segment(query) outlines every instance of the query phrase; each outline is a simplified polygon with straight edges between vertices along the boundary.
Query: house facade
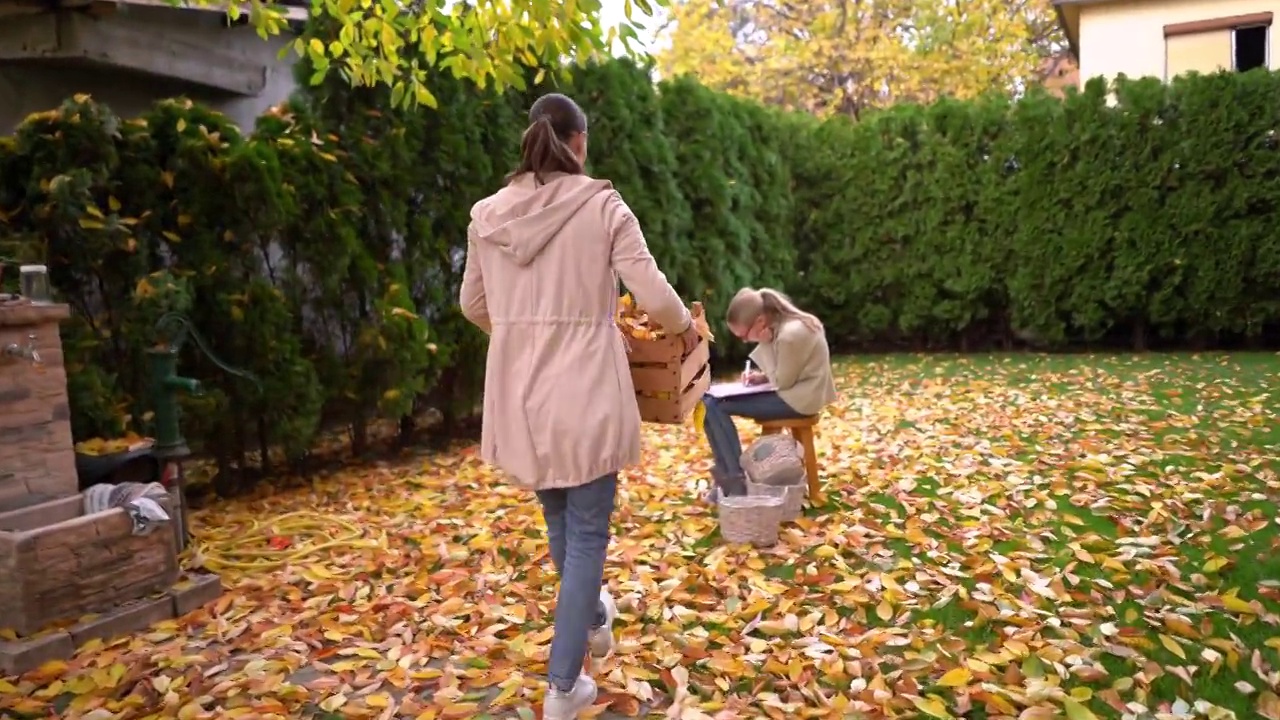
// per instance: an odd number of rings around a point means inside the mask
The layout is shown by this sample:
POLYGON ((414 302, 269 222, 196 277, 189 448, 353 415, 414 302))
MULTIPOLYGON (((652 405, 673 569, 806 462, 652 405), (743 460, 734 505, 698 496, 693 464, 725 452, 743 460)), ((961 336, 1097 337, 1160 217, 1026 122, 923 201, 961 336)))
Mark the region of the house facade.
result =
POLYGON ((1040 84, 1050 93, 1058 97, 1064 97, 1068 88, 1079 88, 1079 68, 1072 54, 1068 51, 1062 51, 1047 58, 1042 62, 1038 70, 1038 74, 1041 79, 1040 84))
POLYGON ((1079 65, 1079 80, 1081 84, 1094 77, 1113 78, 1121 73, 1129 77, 1157 77, 1166 81, 1188 72, 1212 73, 1221 70, 1244 71, 1258 67, 1277 69, 1280 65, 1271 47, 1273 17, 1280 9, 1280 0, 1055 0, 1059 17, 1079 65))
MULTIPOLYGON (((182 95, 222 112, 247 132, 266 109, 287 99, 295 87, 291 49, 282 58, 281 51, 292 38, 287 33, 264 40, 245 22, 229 22, 224 7, 176 7, 165 0, 40 0, 0 0, 0 99, 0 134, 11 132, 29 114, 54 108, 71 95, 85 92, 124 118, 138 114, 158 100, 182 95)), ((289 17, 296 22, 305 18, 306 9, 291 6, 289 17)))

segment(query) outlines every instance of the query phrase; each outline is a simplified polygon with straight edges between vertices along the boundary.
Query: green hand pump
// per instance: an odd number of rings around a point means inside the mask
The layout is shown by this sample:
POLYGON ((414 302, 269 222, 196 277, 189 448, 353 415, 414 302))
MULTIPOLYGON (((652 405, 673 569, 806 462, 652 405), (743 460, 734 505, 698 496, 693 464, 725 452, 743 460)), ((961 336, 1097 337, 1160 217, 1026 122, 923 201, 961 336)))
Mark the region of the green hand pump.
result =
POLYGON ((179 354, 188 334, 203 354, 216 366, 229 374, 249 380, 261 388, 260 382, 252 374, 227 366, 210 351, 187 317, 171 311, 162 316, 155 325, 157 335, 169 341, 162 340, 147 350, 149 368, 151 404, 154 417, 155 443, 152 450, 156 458, 163 460, 185 458, 191 454, 180 428, 179 392, 197 396, 204 392, 199 381, 178 375, 176 368, 179 354))

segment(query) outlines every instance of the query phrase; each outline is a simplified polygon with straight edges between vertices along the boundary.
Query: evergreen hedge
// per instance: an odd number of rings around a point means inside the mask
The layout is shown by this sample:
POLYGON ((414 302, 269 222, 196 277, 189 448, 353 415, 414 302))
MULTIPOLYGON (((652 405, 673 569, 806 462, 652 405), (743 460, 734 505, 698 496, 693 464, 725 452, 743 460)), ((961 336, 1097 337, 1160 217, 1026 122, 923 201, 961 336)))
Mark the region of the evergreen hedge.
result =
MULTIPOLYGON (((212 390, 190 400, 184 430, 226 469, 304 459, 322 427, 346 427, 360 450, 374 422, 408 422, 423 406, 438 408, 450 428, 474 410, 482 380, 484 337, 462 319, 456 306, 470 203, 497 188, 515 160, 526 110, 535 95, 555 88, 576 97, 590 116, 591 172, 614 181, 642 222, 652 250, 684 298, 703 300, 717 321, 732 293, 743 284, 781 286, 825 320, 832 343, 843 348, 960 348, 1102 344, 1208 347, 1273 340, 1280 321, 1280 250, 1269 220, 1280 199, 1280 77, 1266 72, 1091 84, 1079 94, 898 106, 855 123, 784 114, 710 91, 685 77, 653 84, 648 68, 613 60, 539 78, 526 93, 493 94, 442 76, 435 81, 439 110, 392 110, 384 91, 334 83, 305 88, 246 135, 217 114, 181 99, 160 102, 138 119, 120 119, 85 95, 27 119, 12 137, 0 139, 0 256, 47 257, 56 290, 76 311, 63 330, 77 439, 148 429, 142 351, 157 339, 154 322, 166 311, 186 312, 219 359, 255 374, 257 384, 228 374, 189 343, 181 367, 212 390)), ((744 350, 718 322, 720 355, 736 356, 744 350)))
POLYGON ((795 154, 797 239, 802 277, 792 288, 808 307, 826 319, 833 341, 847 346, 980 347, 1025 342, 1037 347, 1066 348, 1087 344, 1133 347, 1207 347, 1276 342, 1280 243, 1267 218, 1280 200, 1280 156, 1275 129, 1280 125, 1280 75, 1257 71, 1185 77, 1167 86, 1154 79, 1119 80, 1110 88, 1099 79, 1063 100, 1036 93, 1015 102, 1002 99, 895 107, 855 125, 837 119, 817 129, 809 152, 795 154))

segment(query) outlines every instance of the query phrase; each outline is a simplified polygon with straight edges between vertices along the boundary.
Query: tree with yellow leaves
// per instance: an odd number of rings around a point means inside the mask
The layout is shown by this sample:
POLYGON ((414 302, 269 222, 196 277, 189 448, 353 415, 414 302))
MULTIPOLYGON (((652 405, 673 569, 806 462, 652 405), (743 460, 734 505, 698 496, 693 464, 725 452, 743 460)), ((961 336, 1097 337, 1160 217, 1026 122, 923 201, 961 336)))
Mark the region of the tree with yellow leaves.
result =
MULTIPOLYGON (((639 55, 634 10, 650 15, 667 0, 625 0, 625 20, 615 28, 605 28, 601 22, 602 0, 470 0, 463 2, 444 0, 314 0, 309 3, 310 17, 336 29, 330 40, 298 38, 293 44, 294 51, 311 63, 311 84, 318 85, 333 71, 355 85, 391 87, 391 99, 396 106, 419 103, 434 107, 437 101, 428 83, 432 68, 448 69, 456 78, 471 80, 481 87, 525 89, 523 67, 537 66, 550 57, 580 61, 610 51, 616 38, 628 55, 639 55)), ((286 31, 291 9, 309 4, 293 0, 190 0, 193 4, 226 8, 231 21, 244 16, 263 38, 286 31)), ((188 0, 165 0, 176 7, 188 0)))
POLYGON ((665 76, 692 74, 708 86, 783 107, 822 115, 843 114, 856 117, 864 110, 903 101, 929 101, 943 95, 966 99, 990 91, 1013 91, 1037 80, 1042 60, 1061 46, 1061 38, 1049 0, 830 0, 810 2, 779 0, 678 0, 672 4, 666 30, 669 47, 659 54, 659 68, 665 76))

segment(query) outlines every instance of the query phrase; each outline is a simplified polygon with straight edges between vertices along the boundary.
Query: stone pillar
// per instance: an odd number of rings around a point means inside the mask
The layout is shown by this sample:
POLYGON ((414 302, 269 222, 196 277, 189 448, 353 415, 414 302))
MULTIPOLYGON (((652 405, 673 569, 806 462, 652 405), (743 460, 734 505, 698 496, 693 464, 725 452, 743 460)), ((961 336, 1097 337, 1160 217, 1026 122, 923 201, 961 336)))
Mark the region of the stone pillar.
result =
POLYGON ((67 305, 34 305, 24 301, 0 303, 0 512, 78 493, 65 372, 58 324, 70 314, 67 305), (38 364, 21 353, 32 347, 39 356, 38 364), (16 356, 8 351, 11 345, 20 351, 16 356))

